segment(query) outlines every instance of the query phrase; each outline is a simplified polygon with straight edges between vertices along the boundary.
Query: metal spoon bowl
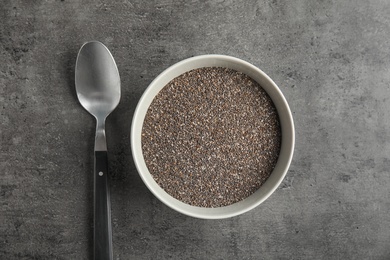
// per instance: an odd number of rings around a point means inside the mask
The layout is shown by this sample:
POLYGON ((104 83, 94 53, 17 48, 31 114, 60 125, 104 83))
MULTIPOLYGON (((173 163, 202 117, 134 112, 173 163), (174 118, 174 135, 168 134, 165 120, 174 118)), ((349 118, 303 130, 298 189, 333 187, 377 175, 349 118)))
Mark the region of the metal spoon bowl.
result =
POLYGON ((110 198, 108 182, 107 149, 105 130, 105 121, 107 116, 115 109, 119 102, 121 93, 120 86, 120 76, 114 59, 107 47, 101 43, 96 41, 84 43, 77 56, 75 74, 76 90, 78 98, 82 106, 91 114, 96 118, 95 157, 94 182, 94 259, 113 259, 112 242, 112 234, 110 204, 110 198))

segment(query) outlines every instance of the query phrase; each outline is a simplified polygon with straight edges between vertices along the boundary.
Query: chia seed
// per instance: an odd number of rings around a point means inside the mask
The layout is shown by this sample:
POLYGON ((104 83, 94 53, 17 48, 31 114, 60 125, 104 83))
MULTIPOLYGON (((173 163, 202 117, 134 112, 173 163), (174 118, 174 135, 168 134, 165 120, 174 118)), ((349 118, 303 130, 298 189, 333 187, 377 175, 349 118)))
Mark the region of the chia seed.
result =
POLYGON ((276 164, 279 155, 281 143, 281 131, 277 111, 271 99, 258 83, 246 75, 231 69, 215 67, 207 67, 189 71, 177 77, 168 83, 156 96, 148 109, 144 122, 142 132, 142 146, 144 158, 149 171, 157 183, 169 194, 180 201, 194 206, 205 207, 218 207, 230 205, 246 198, 255 192, 267 180, 276 164))

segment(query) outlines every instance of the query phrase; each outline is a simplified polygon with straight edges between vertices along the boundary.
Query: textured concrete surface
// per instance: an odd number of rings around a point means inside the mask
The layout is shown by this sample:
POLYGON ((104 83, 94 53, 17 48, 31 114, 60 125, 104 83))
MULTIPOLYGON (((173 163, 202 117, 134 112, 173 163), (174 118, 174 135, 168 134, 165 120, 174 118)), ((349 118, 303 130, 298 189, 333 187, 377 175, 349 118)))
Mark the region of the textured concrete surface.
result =
POLYGON ((282 1, 276 0, 246 1, 93 1, 69 0, 13 1, 5 0, 0 5, 0 259, 91 259, 92 237, 92 184, 94 119, 78 104, 74 87, 74 66, 77 52, 83 42, 94 39, 104 42, 112 52, 118 64, 122 80, 122 101, 108 120, 108 137, 112 178, 112 204, 114 259, 390 259, 390 120, 390 39, 390 2, 386 0, 331 1, 313 0, 282 1), (144 89, 161 71, 178 61, 195 55, 211 53, 231 55, 248 61, 261 68, 276 81, 289 102, 295 119, 297 137, 295 154, 290 171, 280 188, 261 206, 241 216, 225 220, 207 221, 184 216, 163 205, 144 186, 133 165, 129 144, 129 132, 133 111, 144 89))

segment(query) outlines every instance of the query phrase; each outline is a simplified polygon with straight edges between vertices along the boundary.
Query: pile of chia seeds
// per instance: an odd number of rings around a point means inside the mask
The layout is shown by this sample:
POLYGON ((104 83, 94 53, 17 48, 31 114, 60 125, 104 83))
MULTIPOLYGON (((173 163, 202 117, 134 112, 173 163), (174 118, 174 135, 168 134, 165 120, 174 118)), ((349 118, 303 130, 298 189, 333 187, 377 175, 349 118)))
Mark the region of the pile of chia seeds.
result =
POLYGON ((231 69, 215 67, 207 67, 189 71, 175 78, 164 87, 154 99, 147 112, 142 131, 142 148, 147 167, 155 180, 168 194, 185 203, 201 207, 217 207, 226 206, 242 200, 254 193, 267 179, 275 166, 279 155, 281 143, 281 131, 277 111, 270 97, 256 82, 246 75, 231 69))

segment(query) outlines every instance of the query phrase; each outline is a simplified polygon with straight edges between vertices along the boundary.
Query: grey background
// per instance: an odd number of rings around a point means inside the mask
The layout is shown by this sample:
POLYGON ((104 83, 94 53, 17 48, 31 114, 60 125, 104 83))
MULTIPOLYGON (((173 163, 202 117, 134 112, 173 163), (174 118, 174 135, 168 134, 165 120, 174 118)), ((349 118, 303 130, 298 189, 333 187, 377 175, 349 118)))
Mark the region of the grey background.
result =
POLYGON ((0 259, 91 259, 92 237, 92 187, 94 120, 78 103, 74 85, 74 68, 77 52, 83 42, 94 39, 104 42, 115 57, 122 79, 122 102, 107 121, 111 174, 114 259, 390 259, 390 143, 389 116, 390 104, 390 0, 315 1, 309 0, 285 1, 276 0, 248 1, 79 1, 73 0, 23 1, 1 1, 0 8, 0 129, 1 136, 0 161, 0 259), (289 102, 295 120, 296 134, 296 148, 290 171, 281 186, 266 202, 246 214, 230 219, 210 221, 191 218, 175 212, 158 201, 145 187, 133 165, 129 143, 129 130, 136 103, 147 86, 164 69, 181 60, 196 55, 213 53, 231 55, 248 61, 262 69, 277 83, 289 102))

